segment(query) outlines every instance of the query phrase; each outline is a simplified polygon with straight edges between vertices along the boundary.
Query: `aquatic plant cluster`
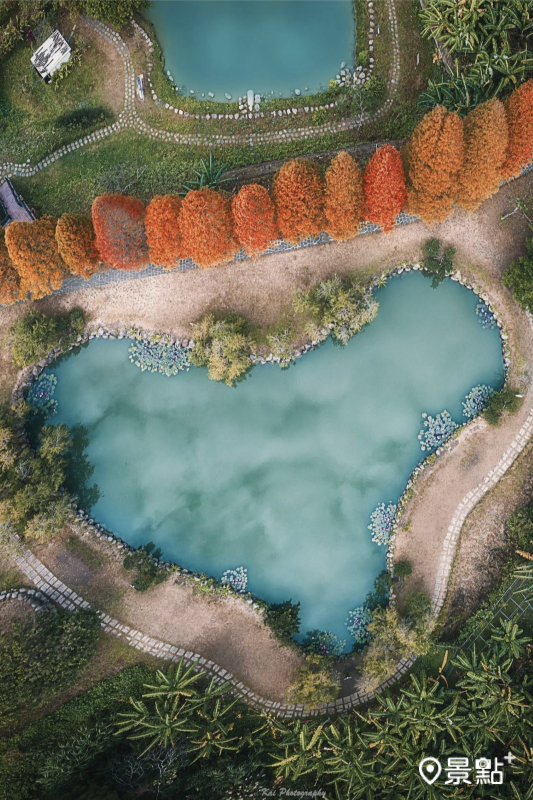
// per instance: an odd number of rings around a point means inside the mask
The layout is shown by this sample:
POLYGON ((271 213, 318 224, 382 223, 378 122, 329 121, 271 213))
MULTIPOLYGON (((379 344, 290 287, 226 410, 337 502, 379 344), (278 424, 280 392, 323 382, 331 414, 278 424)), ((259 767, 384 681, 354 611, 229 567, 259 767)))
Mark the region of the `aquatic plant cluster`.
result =
POLYGON ((475 312, 478 318, 478 320, 484 329, 491 329, 495 327, 497 323, 493 313, 489 307, 485 302, 481 301, 476 304, 475 312))
POLYGON ((43 372, 31 387, 28 393, 27 398, 28 402, 36 412, 42 413, 47 417, 54 415, 58 409, 58 404, 54 397, 55 390, 57 383, 57 379, 55 375, 50 373, 44 374, 43 372))
POLYGON ((145 340, 136 340, 129 347, 129 360, 143 371, 155 373, 159 372, 169 377, 177 374, 181 371, 188 371, 190 366, 189 351, 181 345, 145 340))
POLYGON ((245 592, 248 582, 247 569, 241 566, 234 569, 225 570, 221 578, 221 584, 230 586, 235 591, 239 593, 245 592))
POLYGON ((462 403, 463 409, 463 416, 468 419, 471 419, 480 414, 486 406, 489 400, 495 392, 490 386, 484 385, 478 385, 469 392, 462 403))
POLYGON ((387 504, 381 502, 371 514, 371 522, 368 528, 372 533, 372 540, 379 545, 387 545, 389 541, 395 517, 396 505, 391 502, 387 504))
POLYGON ((361 606, 349 611, 346 625, 350 635, 354 638, 356 643, 361 644, 367 643, 371 637, 368 630, 368 626, 372 620, 372 614, 370 610, 364 606, 361 606))
POLYGON ((424 421, 423 423, 424 427, 417 436, 420 441, 422 451, 433 450, 444 444, 457 428, 459 426, 453 420, 448 411, 444 410, 433 417, 424 412, 422 415, 424 421))
POLYGON ((317 629, 307 633, 303 643, 304 648, 310 652, 316 653, 321 655, 337 657, 341 656, 345 649, 346 645, 346 640, 340 638, 335 634, 330 631, 321 631, 317 629))

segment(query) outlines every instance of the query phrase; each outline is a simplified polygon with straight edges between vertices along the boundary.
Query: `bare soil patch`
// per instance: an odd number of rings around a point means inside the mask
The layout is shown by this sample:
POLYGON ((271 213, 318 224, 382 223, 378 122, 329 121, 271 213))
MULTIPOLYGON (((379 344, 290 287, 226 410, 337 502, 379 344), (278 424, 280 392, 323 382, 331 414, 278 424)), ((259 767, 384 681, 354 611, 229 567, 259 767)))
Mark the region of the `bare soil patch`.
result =
POLYGON ((296 669, 301 659, 295 650, 281 645, 264 624, 260 616, 241 601, 231 598, 204 597, 196 594, 190 580, 178 579, 170 574, 165 582, 142 593, 138 592, 130 586, 135 574, 122 568, 122 559, 115 547, 90 535, 82 535, 73 525, 68 527, 49 544, 32 548, 36 555, 58 578, 85 598, 95 607, 113 615, 120 621, 153 637, 197 653, 221 665, 257 693, 281 702, 287 687, 295 679, 296 669), (77 537, 85 549, 93 555, 84 559, 82 551, 75 552, 67 548, 68 538, 77 537), (94 567, 94 555, 98 556, 102 566, 94 567))
POLYGON ((89 47, 89 59, 91 67, 98 73, 98 93, 103 103, 114 111, 118 115, 124 106, 124 70, 123 63, 115 46, 105 39, 80 19, 77 23, 78 28, 89 47))
POLYGON ((485 496, 465 521, 456 553, 455 567, 449 585, 446 612, 445 634, 450 637, 480 604, 489 591, 500 583, 501 570, 508 558, 513 554, 515 547, 507 532, 505 523, 511 514, 531 500, 533 489, 533 451, 531 442, 511 468, 490 493, 485 496))

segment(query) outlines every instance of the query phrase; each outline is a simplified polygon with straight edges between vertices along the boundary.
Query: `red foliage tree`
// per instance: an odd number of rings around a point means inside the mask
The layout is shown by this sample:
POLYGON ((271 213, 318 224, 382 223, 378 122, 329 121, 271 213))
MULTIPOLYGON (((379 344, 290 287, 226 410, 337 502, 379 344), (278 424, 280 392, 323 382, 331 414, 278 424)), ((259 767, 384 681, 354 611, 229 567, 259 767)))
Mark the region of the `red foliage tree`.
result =
POLYGON ((410 212, 419 216, 428 224, 442 221, 451 213, 458 176, 462 167, 464 146, 463 139, 463 123, 460 117, 441 106, 435 106, 421 121, 416 127, 406 148, 408 206, 410 212))
POLYGON ((474 108, 464 119, 464 134, 465 148, 463 166, 459 176, 459 181, 455 200, 468 211, 473 211, 486 199, 496 192, 502 179, 502 169, 507 153, 508 132, 504 105, 495 98, 474 108))
POLYGON ((179 219, 179 226, 181 233, 184 253, 192 259, 199 267, 209 267, 230 260, 239 247, 233 237, 230 200, 223 194, 210 188, 202 189, 189 191, 182 202, 179 219))
POLYGON ((6 305, 11 304, 22 298, 20 286, 20 278, 10 258, 5 242, 5 236, 4 231, 0 228, 0 305, 6 305))
POLYGON ((517 176, 520 172, 522 167, 528 164, 533 157, 533 79, 529 79, 515 90, 505 103, 505 109, 508 128, 508 144, 506 158, 502 168, 502 178, 507 179, 517 176))
POLYGON ((56 221, 53 217, 45 215, 39 219, 32 222, 26 222, 16 221, 9 224, 5 231, 5 242, 12 262, 20 278, 20 288, 24 296, 28 291, 34 299, 39 299, 59 288, 67 272, 66 266, 59 254, 55 237, 56 221))
POLYGON ((127 196, 120 194, 104 194, 94 200, 92 206, 92 218, 96 239, 96 244, 102 260, 110 266, 118 269, 129 270, 140 269, 148 263, 149 257, 144 228, 145 207, 141 200, 133 196, 127 196))
POLYGON ((390 231, 394 224, 397 215, 405 205, 407 197, 405 175, 400 154, 392 145, 385 145, 377 150, 368 162, 363 175, 364 205, 364 219, 379 226, 386 232, 390 231))
POLYGON ((147 243, 149 250, 150 261, 155 265, 170 268, 176 265, 177 260, 183 257, 182 240, 179 225, 179 217, 182 201, 178 195, 168 195, 162 196, 158 195, 151 200, 146 209, 145 226, 147 243))
POLYGON ((60 255, 67 266, 72 273, 87 279, 98 270, 99 258, 93 225, 90 217, 76 214, 63 214, 57 223, 55 235, 60 255))
POLYGON ((325 224, 324 213, 324 189, 323 182, 319 169, 316 164, 308 160, 298 158, 286 162, 277 172, 273 181, 272 194, 276 209, 276 216, 278 227, 282 237, 288 242, 295 243, 309 236, 317 236, 324 228, 325 224))
POLYGON ((255 255, 264 251, 278 237, 278 233, 275 221, 275 208, 267 189, 257 184, 250 184, 242 187, 232 201, 232 213, 234 232, 239 243, 249 255, 255 255))
POLYGON ((325 200, 324 211, 326 222, 326 232, 335 239, 342 241, 349 239, 357 234, 362 217, 363 201, 362 172, 354 159, 346 152, 342 150, 332 161, 325 174, 325 200))

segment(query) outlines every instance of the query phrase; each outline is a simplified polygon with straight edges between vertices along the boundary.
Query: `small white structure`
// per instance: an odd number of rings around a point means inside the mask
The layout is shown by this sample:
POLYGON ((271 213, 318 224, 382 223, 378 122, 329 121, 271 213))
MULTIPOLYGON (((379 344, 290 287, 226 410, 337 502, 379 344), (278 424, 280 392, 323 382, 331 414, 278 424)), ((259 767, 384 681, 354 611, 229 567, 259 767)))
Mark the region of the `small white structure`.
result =
POLYGON ((31 62, 37 71, 46 82, 50 82, 52 75, 65 63, 69 61, 72 49, 57 29, 52 34, 35 52, 31 58, 31 62))

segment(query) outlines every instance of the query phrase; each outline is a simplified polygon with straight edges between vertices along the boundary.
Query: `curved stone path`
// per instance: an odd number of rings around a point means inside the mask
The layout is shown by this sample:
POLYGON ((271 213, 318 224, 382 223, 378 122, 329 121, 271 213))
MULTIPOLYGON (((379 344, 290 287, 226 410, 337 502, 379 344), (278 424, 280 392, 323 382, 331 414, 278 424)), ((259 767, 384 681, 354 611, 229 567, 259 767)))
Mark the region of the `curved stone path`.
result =
POLYGON ((116 122, 57 149, 36 164, 4 162, 0 164, 0 182, 14 176, 30 178, 66 154, 102 140, 112 134, 131 128, 139 134, 163 141, 189 146, 230 147, 237 145, 253 146, 267 143, 310 139, 323 135, 355 129, 368 122, 377 120, 390 109, 397 89, 400 73, 399 34, 395 5, 396 0, 386 0, 393 46, 391 55, 392 65, 389 96, 380 109, 371 116, 362 114, 335 121, 293 129, 229 135, 216 134, 180 133, 158 129, 146 123, 138 114, 135 103, 135 70, 129 49, 120 35, 103 22, 90 18, 85 18, 86 23, 116 48, 124 67, 124 106, 116 122))
MULTIPOLYGON (((169 644, 123 624, 101 611, 97 611, 104 631, 121 639, 131 646, 152 656, 173 662, 182 661, 196 670, 205 672, 218 683, 229 681, 232 685, 230 691, 236 696, 258 710, 285 718, 317 716, 323 714, 342 713, 371 699, 375 693, 357 692, 314 710, 308 710, 302 705, 288 705, 271 701, 254 693, 241 682, 236 681, 230 673, 212 661, 207 660, 200 655, 169 644)), ((60 580, 29 550, 22 547, 13 557, 17 566, 34 584, 38 590, 33 596, 38 599, 45 598, 67 610, 74 610, 78 608, 90 609, 90 604, 60 580)), ((387 680, 379 689, 392 685, 411 665, 415 659, 403 659, 398 665, 396 673, 387 680)), ((5 599, 11 596, 17 596, 18 592, 5 592, 5 599)), ((31 590, 25 590, 23 595, 31 597, 31 590)))

